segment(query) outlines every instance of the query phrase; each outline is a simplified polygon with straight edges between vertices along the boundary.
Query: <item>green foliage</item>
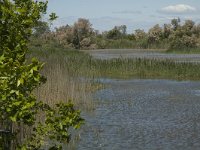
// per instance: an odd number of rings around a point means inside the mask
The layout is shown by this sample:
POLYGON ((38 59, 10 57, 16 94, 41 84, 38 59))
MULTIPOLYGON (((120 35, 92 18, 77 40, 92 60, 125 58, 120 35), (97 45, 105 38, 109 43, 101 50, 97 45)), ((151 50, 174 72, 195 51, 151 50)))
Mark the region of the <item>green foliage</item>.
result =
POLYGON ((180 25, 179 25, 181 21, 179 17, 178 19, 173 19, 172 18, 171 23, 173 27, 173 30, 176 31, 180 25))
POLYGON ((162 35, 162 29, 158 24, 156 25, 152 28, 149 30, 148 35, 148 41, 150 44, 159 43, 161 41, 162 35))
POLYGON ((143 30, 141 34, 138 32, 139 36, 138 34, 140 40, 136 41, 136 36, 133 34, 127 34, 126 31, 126 26, 124 25, 120 26, 116 26, 111 30, 107 32, 101 34, 97 31, 98 32, 94 32, 94 31, 89 21, 90 20, 80 18, 77 22, 76 21, 72 27, 68 25, 57 28, 55 32, 53 32, 41 35, 41 38, 36 38, 32 37, 31 40, 31 46, 42 46, 54 43, 61 47, 71 49, 96 49, 101 48, 99 49, 108 48, 148 48, 148 43, 146 35, 146 34, 143 30))
POLYGON ((45 117, 44 115, 45 121, 43 122, 39 122, 37 123, 37 127, 33 129, 34 131, 30 139, 27 140, 26 143, 21 146, 20 145, 20 149, 39 149, 42 147, 47 147, 50 149, 62 149, 62 144, 70 142, 71 136, 69 132, 70 127, 74 127, 74 129, 76 129, 80 128, 81 124, 82 124, 83 120, 80 116, 80 112, 75 110, 72 103, 65 104, 61 103, 56 105, 56 109, 51 108, 47 105, 41 104, 41 106, 40 106, 45 113, 45 117), (48 144, 44 145, 45 141, 48 144))
POLYGON ((49 26, 47 22, 39 21, 38 21, 36 26, 34 27, 34 31, 33 36, 35 36, 37 38, 42 35, 46 33, 49 33, 50 31, 50 30, 49 26))
POLYGON ((54 32, 47 33, 42 35, 41 38, 32 38, 32 45, 36 41, 42 42, 44 44, 51 41, 51 42, 61 46, 62 47, 70 49, 86 49, 119 48, 146 49, 181 49, 188 50, 200 47, 200 25, 191 20, 187 20, 182 25, 180 19, 172 19, 170 24, 164 24, 163 27, 158 24, 149 29, 148 33, 141 29, 137 29, 134 33, 129 34, 128 35, 126 31, 127 29, 126 25, 116 26, 111 30, 100 33, 96 30, 93 29, 88 19, 79 18, 77 22, 76 21, 72 27, 68 25, 60 27, 54 32))
POLYGON ((122 34, 123 35, 117 27, 113 27, 115 28, 111 30, 107 33, 106 37, 109 39, 116 39, 114 40, 122 38, 122 34))
POLYGON ((192 29, 196 26, 194 26, 194 22, 190 20, 186 20, 184 25, 182 26, 177 27, 170 36, 169 38, 170 40, 170 49, 184 49, 182 50, 189 49, 187 50, 197 48, 197 44, 198 44, 197 38, 199 38, 199 37, 195 32, 194 34, 192 29))
MULTIPOLYGON (((50 33, 46 36, 49 38, 54 42, 60 43, 60 45, 61 45, 65 48, 77 49, 86 48, 90 47, 93 43, 92 42, 92 37, 94 34, 94 32, 91 26, 92 26, 89 21, 89 20, 81 18, 76 22, 75 21, 74 25, 70 26, 69 25, 63 26, 59 28, 57 28, 55 33, 50 33)), ((42 40, 44 39, 39 39, 42 40)))
MULTIPOLYGON (((100 59, 95 59, 87 53, 80 51, 72 51, 66 50, 64 53, 62 48, 60 51, 54 51, 53 54, 54 56, 57 55, 61 57, 60 55, 65 56, 66 60, 65 65, 71 75, 79 77, 94 78, 103 78, 101 77, 110 78, 119 78, 124 79, 129 78, 133 79, 134 78, 148 78, 146 79, 153 78, 165 79, 186 80, 200 80, 200 72, 199 68, 200 64, 196 63, 184 62, 177 62, 173 60, 164 59, 158 60, 160 59, 149 59, 141 58, 135 59, 129 58, 131 59, 122 58, 102 60, 100 59)), ((110 54, 109 52, 113 50, 110 50, 106 53, 110 54)), ((91 53, 97 53, 92 51, 91 51, 91 53)), ((48 50, 46 53, 49 54, 48 50)), ((119 52, 124 52, 116 50, 119 52)))
MULTIPOLYGON (((62 148, 56 143, 67 142, 70 140, 70 134, 68 130, 71 127, 78 128, 83 121, 80 116, 80 112, 73 109, 73 104, 58 104, 54 110, 49 106, 41 101, 37 101, 32 91, 47 80, 40 73, 44 63, 40 63, 37 59, 33 58, 29 64, 25 59, 28 51, 28 45, 29 39, 33 32, 33 29, 38 23, 43 14, 46 13, 47 2, 41 2, 29 0, 24 1, 20 0, 9 1, 11 0, 5 0, 0 2, 0 52, 0 123, 9 122, 8 126, 16 126, 16 131, 10 131, 19 149, 40 149, 48 138, 51 140, 56 140, 54 147, 62 148), (17 135, 22 131, 18 130, 23 126, 31 126, 34 130, 30 139, 17 139, 17 135), (37 116, 42 112, 46 114, 44 117, 45 118, 45 122, 37 120, 37 116), (28 141, 24 145, 23 141, 28 141)), ((50 20, 52 20, 56 18, 55 14, 52 14, 50 20)), ((5 149, 4 145, 0 145, 0 148, 5 149)))

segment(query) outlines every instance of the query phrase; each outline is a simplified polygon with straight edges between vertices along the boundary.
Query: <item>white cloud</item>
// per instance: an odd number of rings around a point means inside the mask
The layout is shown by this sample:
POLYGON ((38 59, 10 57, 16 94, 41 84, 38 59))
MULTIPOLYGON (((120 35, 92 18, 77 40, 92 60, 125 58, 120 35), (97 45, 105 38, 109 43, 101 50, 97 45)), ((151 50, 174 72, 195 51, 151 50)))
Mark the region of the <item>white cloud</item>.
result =
POLYGON ((163 8, 158 12, 173 14, 182 14, 195 12, 198 10, 196 8, 189 5, 183 4, 179 4, 177 5, 171 5, 163 8))

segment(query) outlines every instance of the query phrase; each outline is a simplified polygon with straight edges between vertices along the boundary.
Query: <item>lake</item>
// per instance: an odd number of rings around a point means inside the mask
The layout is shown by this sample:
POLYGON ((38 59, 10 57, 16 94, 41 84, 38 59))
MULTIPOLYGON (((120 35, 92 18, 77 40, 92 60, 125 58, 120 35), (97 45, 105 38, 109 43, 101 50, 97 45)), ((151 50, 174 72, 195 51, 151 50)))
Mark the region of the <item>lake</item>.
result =
POLYGON ((83 150, 141 150, 145 149, 152 150, 195 150, 199 149, 200 145, 200 82, 188 81, 157 80, 149 80, 139 79, 129 80, 107 79, 99 79, 100 82, 106 84, 106 88, 98 91, 94 94, 94 99, 97 104, 96 109, 91 113, 84 113, 83 116, 86 120, 86 124, 82 129, 80 137, 80 141, 76 144, 78 149, 83 150))

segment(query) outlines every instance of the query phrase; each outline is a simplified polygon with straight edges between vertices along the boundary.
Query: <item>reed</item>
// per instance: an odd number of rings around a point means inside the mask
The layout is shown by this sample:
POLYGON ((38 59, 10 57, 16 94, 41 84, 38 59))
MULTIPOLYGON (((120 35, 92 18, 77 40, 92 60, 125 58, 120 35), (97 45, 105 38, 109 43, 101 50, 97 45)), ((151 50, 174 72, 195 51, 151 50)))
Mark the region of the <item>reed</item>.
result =
MULTIPOLYGON (((73 58, 75 61, 75 58, 76 52, 67 52, 69 53, 59 51, 49 50, 35 50, 30 53, 28 57, 35 57, 39 58, 40 61, 45 62, 44 68, 43 69, 41 73, 46 77, 47 77, 47 82, 36 90, 35 93, 38 99, 44 101, 52 106, 59 102, 65 102, 72 101, 75 105, 77 107, 80 109, 89 110, 93 110, 95 106, 95 105, 92 99, 92 94, 95 90, 95 89, 99 88, 99 85, 91 80, 86 78, 82 78, 78 75, 77 66, 72 62, 73 58)), ((75 64, 80 63, 82 62, 78 62, 75 64)))
MULTIPOLYGON (((29 53, 28 58, 35 57, 39 58, 43 62, 45 62, 45 66, 41 73, 47 77, 47 82, 36 90, 35 93, 38 99, 46 102, 52 106, 60 101, 68 102, 70 99, 75 105, 75 106, 82 110, 92 111, 95 107, 95 103, 92 95, 95 91, 104 87, 105 86, 98 82, 98 78, 119 78, 123 79, 146 78, 166 79, 187 80, 200 80, 200 64, 196 63, 181 63, 170 60, 144 59, 122 59, 122 58, 107 60, 94 59, 90 55, 83 52, 77 51, 73 51, 56 48, 54 49, 50 48, 48 49, 34 49, 29 53)), ((75 136, 71 142, 68 149, 74 149, 77 142, 79 138, 79 133, 77 133, 73 136, 75 136)), ((22 132, 24 135, 28 136, 30 132, 28 127, 27 130, 22 132)), ((42 115, 37 117, 42 120, 42 115)))
POLYGON ((128 79, 133 78, 164 79, 187 80, 200 80, 200 63, 176 62, 172 60, 144 59, 128 59, 120 58, 116 59, 106 60, 95 59, 83 52, 71 50, 55 49, 51 49, 33 50, 29 55, 29 57, 37 56, 41 61, 47 63, 41 73, 47 77, 47 83, 42 86, 36 90, 36 94, 39 99, 44 100, 49 104, 53 105, 60 100, 66 102, 70 100, 78 107, 81 107, 85 109, 90 110, 94 109, 95 105, 92 97, 92 93, 98 89, 104 87, 100 83, 96 82, 98 78, 115 78, 128 79))
POLYGON ((154 79, 152 78, 161 79, 166 79, 185 80, 199 80, 200 78, 200 68, 199 70, 200 65, 199 63, 181 62, 176 62, 172 60, 168 60, 148 59, 125 59, 117 58, 119 59, 105 60, 94 60, 93 64, 96 69, 96 74, 100 77, 121 78, 147 78, 154 79))

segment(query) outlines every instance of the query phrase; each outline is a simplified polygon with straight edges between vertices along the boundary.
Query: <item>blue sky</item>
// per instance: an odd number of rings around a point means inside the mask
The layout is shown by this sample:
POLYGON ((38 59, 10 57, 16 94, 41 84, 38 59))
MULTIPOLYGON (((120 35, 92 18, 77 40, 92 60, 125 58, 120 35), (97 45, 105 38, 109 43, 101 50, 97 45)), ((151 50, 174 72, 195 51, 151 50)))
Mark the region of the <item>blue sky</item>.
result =
POLYGON ((197 22, 200 22, 200 0, 49 0, 48 12, 54 12, 60 17, 56 22, 55 20, 54 26, 59 26, 68 24, 72 24, 79 18, 88 18, 93 25, 93 28, 103 31, 108 30, 112 28, 116 25, 127 25, 128 29, 128 32, 132 32, 138 28, 147 30, 154 25, 157 24, 169 23, 171 19, 179 17, 183 20, 187 19, 191 19, 197 22))

